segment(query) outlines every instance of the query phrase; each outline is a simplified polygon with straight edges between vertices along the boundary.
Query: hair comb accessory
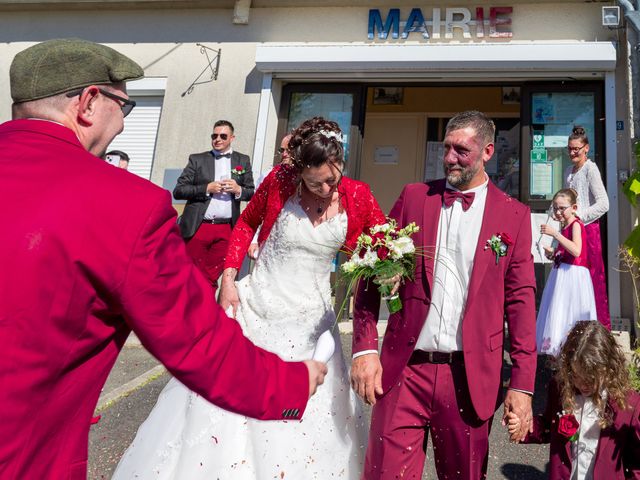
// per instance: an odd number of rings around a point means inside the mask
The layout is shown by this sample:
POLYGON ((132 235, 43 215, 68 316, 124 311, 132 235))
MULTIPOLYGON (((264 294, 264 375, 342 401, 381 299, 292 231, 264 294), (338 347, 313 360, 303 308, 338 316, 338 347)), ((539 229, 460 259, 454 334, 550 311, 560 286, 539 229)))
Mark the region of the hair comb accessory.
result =
POLYGON ((342 133, 340 132, 325 130, 319 130, 318 133, 319 134, 329 139, 335 138, 338 142, 343 143, 344 143, 344 139, 342 133))

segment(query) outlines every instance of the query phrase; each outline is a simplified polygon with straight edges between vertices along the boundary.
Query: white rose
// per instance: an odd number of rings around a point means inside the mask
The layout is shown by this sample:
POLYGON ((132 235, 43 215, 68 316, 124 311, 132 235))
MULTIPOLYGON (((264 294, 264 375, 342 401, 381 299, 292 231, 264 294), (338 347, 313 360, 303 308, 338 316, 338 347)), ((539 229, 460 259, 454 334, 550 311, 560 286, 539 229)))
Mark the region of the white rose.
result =
POLYGON ((415 251, 415 247, 413 241, 408 237, 401 237, 397 239, 390 242, 390 249, 396 254, 400 256, 407 254, 413 253, 415 251))
POLYGON ((373 267, 379 259, 376 252, 371 250, 368 250, 362 259, 362 264, 368 267, 373 267))

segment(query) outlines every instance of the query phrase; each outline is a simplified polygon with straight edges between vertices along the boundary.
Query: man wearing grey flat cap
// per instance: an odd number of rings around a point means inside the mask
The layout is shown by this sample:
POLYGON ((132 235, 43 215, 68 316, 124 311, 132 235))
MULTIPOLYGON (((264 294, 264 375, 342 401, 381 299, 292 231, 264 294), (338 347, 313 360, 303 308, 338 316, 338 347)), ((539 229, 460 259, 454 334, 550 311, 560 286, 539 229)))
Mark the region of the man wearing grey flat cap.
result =
POLYGON ((209 284, 187 255, 168 192, 147 181, 106 164, 101 158, 112 139, 123 130, 124 118, 136 104, 128 98, 125 82, 142 77, 144 72, 134 61, 106 46, 78 39, 64 39, 41 42, 17 54, 10 67, 13 120, 0 125, 0 189, 5 197, 18 200, 20 208, 6 202, 0 204, 0 223, 4 225, 0 258, 0 410, 0 479, 81 479, 86 477, 88 428, 101 388, 132 328, 145 346, 186 386, 221 407, 259 419, 300 419, 309 397, 323 380, 327 366, 311 360, 288 363, 253 345, 215 303, 209 284))

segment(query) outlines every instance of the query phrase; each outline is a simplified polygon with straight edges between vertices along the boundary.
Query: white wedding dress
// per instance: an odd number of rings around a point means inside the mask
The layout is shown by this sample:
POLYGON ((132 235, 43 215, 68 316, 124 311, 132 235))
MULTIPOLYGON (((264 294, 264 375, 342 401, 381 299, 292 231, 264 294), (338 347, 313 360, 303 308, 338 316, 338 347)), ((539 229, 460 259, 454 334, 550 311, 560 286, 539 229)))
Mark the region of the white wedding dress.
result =
POLYGON ((328 363, 328 375, 309 402, 302 421, 260 421, 225 411, 209 403, 174 379, 167 384, 150 415, 140 428, 135 439, 120 461, 113 479, 233 480, 272 479, 298 480, 359 479, 366 445, 366 425, 360 402, 351 390, 335 322, 330 286, 331 264, 346 235, 347 218, 344 212, 314 227, 295 196, 286 203, 265 243, 252 273, 237 283, 240 302, 237 318, 247 336, 256 344, 288 360, 311 359, 319 334, 333 327, 336 351, 328 363))

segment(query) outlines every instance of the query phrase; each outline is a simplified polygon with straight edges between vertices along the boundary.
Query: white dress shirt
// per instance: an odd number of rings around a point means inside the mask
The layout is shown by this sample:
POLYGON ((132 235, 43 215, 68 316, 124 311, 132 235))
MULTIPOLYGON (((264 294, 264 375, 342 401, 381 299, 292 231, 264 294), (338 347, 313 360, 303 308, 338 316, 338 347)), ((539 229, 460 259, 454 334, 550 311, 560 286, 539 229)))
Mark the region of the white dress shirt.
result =
MULTIPOLYGON (((429 351, 450 352, 463 350, 461 321, 463 316, 467 298, 469 282, 473 267, 475 253, 482 224, 486 201, 488 177, 482 185, 463 192, 466 193, 475 192, 474 201, 466 212, 462 208, 461 199, 456 199, 449 208, 442 204, 435 248, 435 265, 430 308, 425 322, 416 343, 415 349, 429 351)), ((447 182, 447 189, 458 190, 450 186, 447 182)))
MULTIPOLYGON (((572 462, 571 480, 593 480, 593 474, 595 461, 601 430, 601 428, 598 422, 599 413, 590 396, 576 395, 575 399, 576 405, 574 415, 579 423, 578 438, 571 446, 572 462)), ((603 395, 606 400, 606 393, 603 395)))
MULTIPOLYGON (((216 218, 221 218, 226 219, 232 217, 232 194, 225 192, 214 194, 210 194, 211 200, 203 218, 207 220, 212 220, 216 218)), ((227 179, 231 179, 231 169, 230 162, 232 150, 231 149, 223 153, 213 150, 213 154, 215 163, 215 181, 219 181, 227 179)))

